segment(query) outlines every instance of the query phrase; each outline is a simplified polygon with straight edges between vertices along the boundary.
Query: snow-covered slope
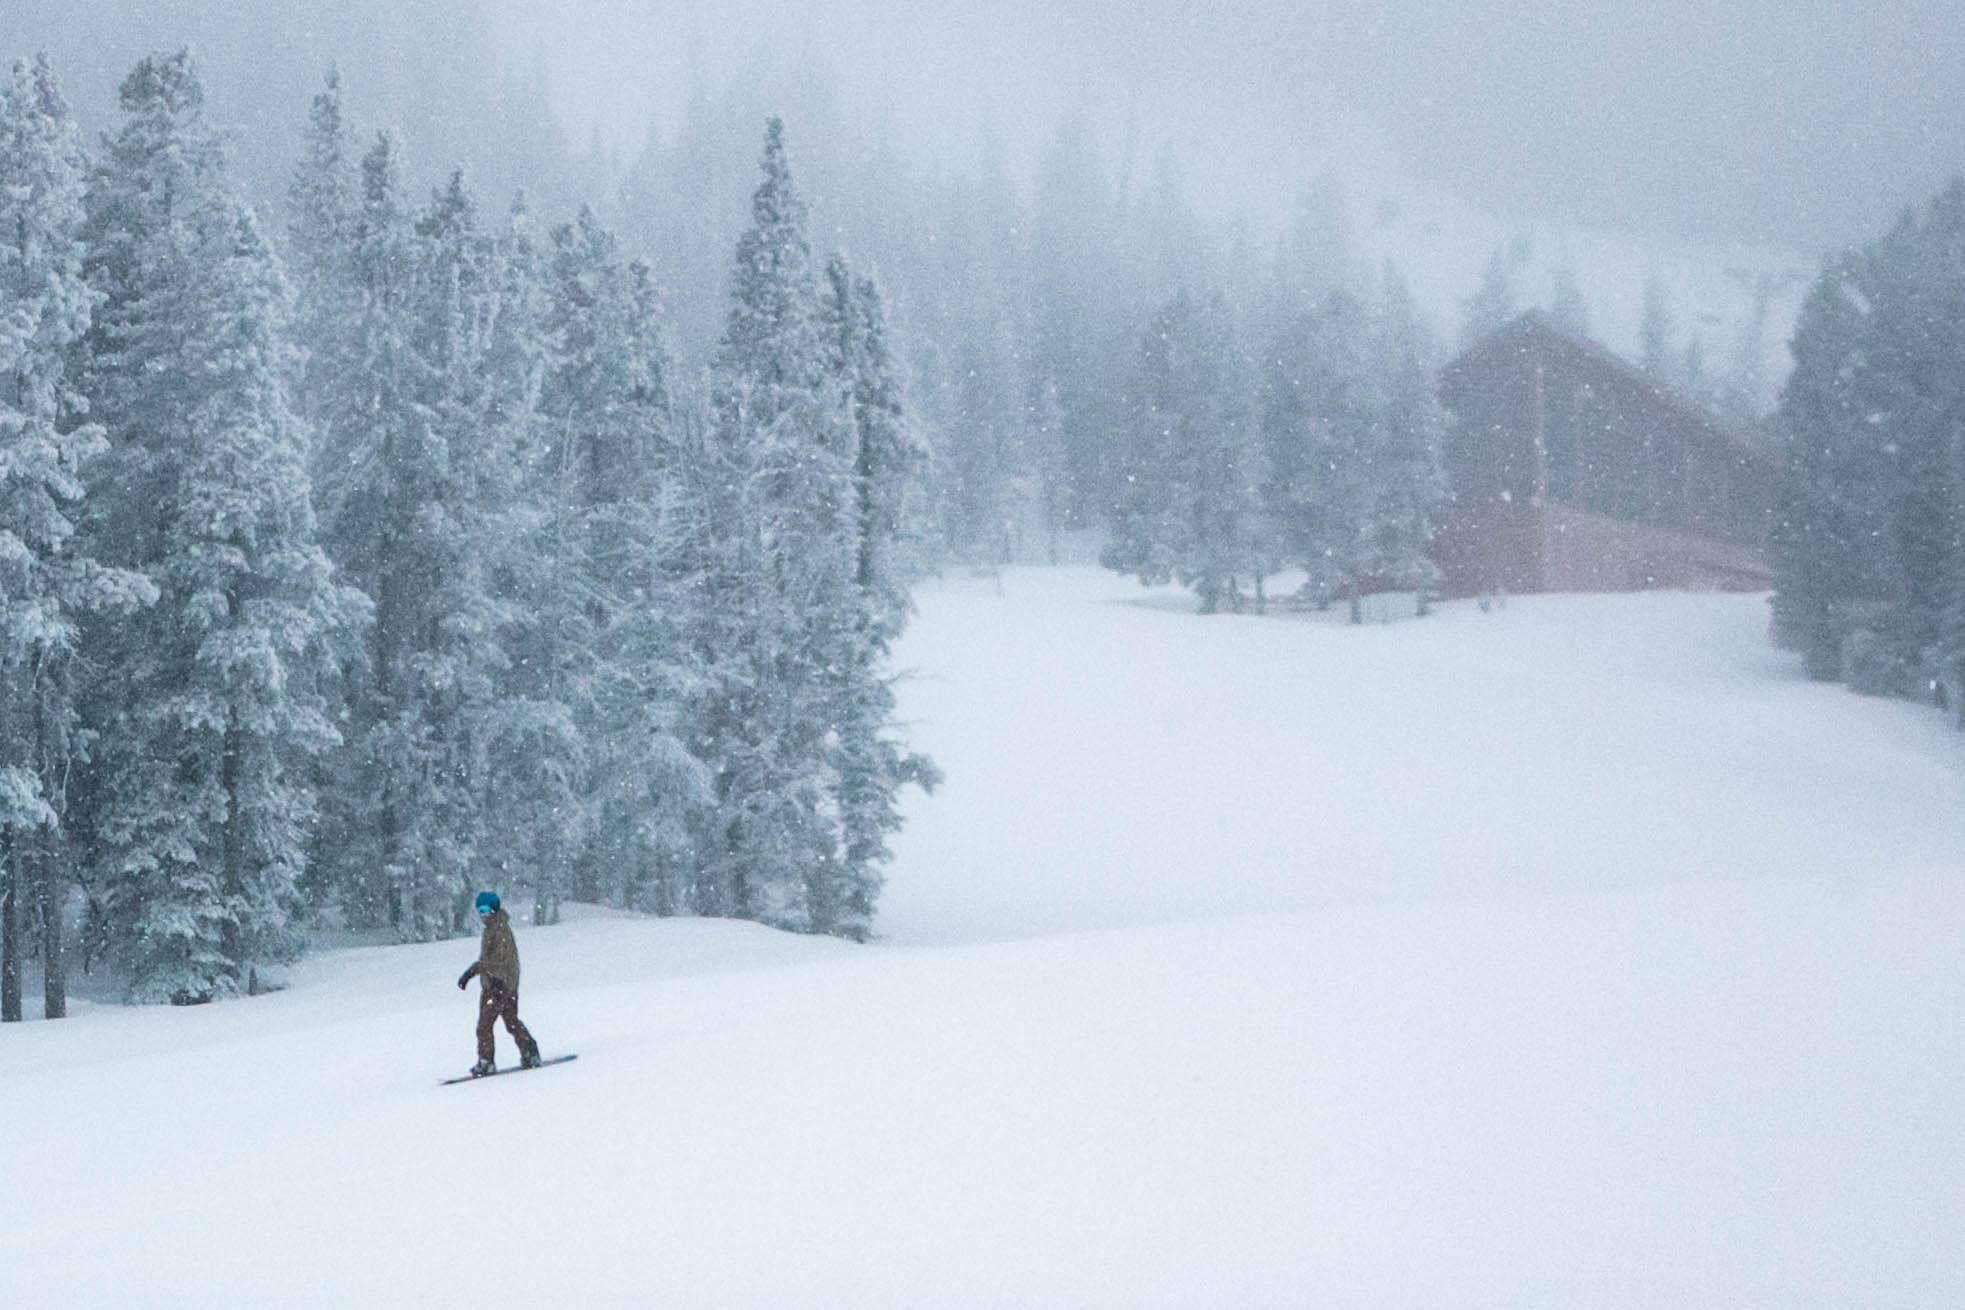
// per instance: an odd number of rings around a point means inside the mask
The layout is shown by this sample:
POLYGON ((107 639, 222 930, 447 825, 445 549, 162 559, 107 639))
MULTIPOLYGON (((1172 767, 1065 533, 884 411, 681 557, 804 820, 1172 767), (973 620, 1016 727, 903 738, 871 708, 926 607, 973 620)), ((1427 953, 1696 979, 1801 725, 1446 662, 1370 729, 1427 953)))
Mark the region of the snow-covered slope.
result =
POLYGON ((1952 871, 1965 853, 1965 745, 1934 712, 1805 683, 1794 659, 1769 647, 1764 598, 1667 594, 1524 598, 1493 614, 1456 604, 1423 621, 1359 629, 1325 619, 1192 616, 1189 597, 1078 571, 1014 573, 1000 599, 985 581, 925 587, 902 657, 917 673, 902 698, 916 738, 950 774, 946 794, 913 806, 882 916, 895 941, 922 943, 1223 914, 1435 896, 1510 895, 1765 879, 1838 887, 1871 886, 1879 875, 1952 871))
POLYGON ((1965 1229, 1965 747, 1930 715, 1806 685, 1762 643, 1763 602, 1719 597, 1544 598, 1364 631, 1303 619, 1193 618, 1180 599, 1077 571, 928 586, 904 656, 920 670, 903 700, 950 783, 912 808, 886 904, 889 941, 864 949, 718 922, 653 922, 588 911, 558 929, 522 930, 529 1023, 576 1064, 472 1087, 434 1087, 469 1058, 472 1003, 452 986, 468 944, 336 952, 306 963, 282 995, 185 1011, 96 1008, 73 1021, 0 1031, 0 1305, 647 1304, 686 1306, 1945 1305, 1965 1302, 1956 1235, 1965 1229))
POLYGON ((1400 267, 1432 322, 1451 343, 1464 319, 1464 304, 1479 285, 1489 259, 1498 250, 1508 255, 1514 293, 1521 308, 1551 306, 1558 270, 1571 272, 1586 305, 1591 335, 1628 361, 1640 358, 1645 281, 1656 277, 1671 309, 1670 351, 1676 363, 1696 334, 1701 344, 1705 372, 1715 383, 1738 372, 1743 335, 1754 320, 1756 290, 1764 285, 1769 297, 1759 335, 1760 409, 1771 410, 1794 363, 1788 345, 1807 289, 1820 269, 1818 253, 1741 244, 1723 245, 1643 236, 1552 221, 1513 221, 1497 217, 1442 191, 1409 184, 1394 170, 1361 171, 1351 214, 1361 252, 1373 265, 1388 259, 1400 267))

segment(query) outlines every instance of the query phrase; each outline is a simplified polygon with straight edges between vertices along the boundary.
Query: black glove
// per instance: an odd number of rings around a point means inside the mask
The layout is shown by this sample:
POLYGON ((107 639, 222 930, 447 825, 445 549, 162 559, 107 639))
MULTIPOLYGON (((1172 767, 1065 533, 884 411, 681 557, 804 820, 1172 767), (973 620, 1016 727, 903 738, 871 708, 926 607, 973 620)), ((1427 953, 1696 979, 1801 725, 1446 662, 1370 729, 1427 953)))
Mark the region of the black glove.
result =
POLYGON ((479 967, 478 963, 474 963, 459 976, 458 986, 461 991, 466 988, 470 979, 478 973, 479 967))

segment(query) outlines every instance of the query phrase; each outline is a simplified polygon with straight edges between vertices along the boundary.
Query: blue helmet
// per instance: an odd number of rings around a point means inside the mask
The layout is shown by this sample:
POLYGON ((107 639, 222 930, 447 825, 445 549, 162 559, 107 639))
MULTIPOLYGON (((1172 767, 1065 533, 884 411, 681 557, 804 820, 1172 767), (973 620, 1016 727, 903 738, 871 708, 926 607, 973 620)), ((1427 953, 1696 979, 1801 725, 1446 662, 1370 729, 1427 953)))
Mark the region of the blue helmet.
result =
POLYGON ((487 890, 479 893, 476 898, 476 908, 478 913, 485 914, 498 910, 501 904, 499 896, 495 892, 487 890))

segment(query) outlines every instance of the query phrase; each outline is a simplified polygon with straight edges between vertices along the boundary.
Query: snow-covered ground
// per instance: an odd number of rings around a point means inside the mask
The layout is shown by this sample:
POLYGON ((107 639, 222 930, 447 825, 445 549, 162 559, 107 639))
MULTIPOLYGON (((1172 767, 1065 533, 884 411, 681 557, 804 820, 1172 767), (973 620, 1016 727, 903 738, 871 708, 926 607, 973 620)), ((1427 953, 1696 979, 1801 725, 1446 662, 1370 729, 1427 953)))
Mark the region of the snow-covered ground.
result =
POLYGON ((1362 631, 1308 618, 1194 618, 1182 597, 1071 569, 929 584, 904 650, 914 737, 950 775, 939 796, 911 801, 877 946, 860 948, 721 922, 650 922, 588 910, 555 930, 522 929, 528 1022, 573 1065, 471 1087, 434 1086, 469 1060, 473 1004, 452 985, 469 943, 332 952, 303 965, 287 993, 193 1010, 91 1008, 73 1021, 0 1030, 0 1305, 573 1304, 607 1301, 695 1307, 1965 1305, 1965 745, 1932 713, 1808 685, 1764 643, 1765 602, 1743 597, 1538 598, 1362 631))

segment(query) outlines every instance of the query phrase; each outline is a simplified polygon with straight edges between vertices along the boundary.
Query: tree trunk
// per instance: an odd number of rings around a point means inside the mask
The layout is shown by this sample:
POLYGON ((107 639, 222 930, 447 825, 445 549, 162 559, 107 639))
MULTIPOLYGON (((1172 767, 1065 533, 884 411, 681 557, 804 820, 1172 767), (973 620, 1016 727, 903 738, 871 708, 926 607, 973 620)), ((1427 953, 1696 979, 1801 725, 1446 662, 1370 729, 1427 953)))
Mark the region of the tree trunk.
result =
MULTIPOLYGON (((227 901, 236 907, 244 900, 243 859, 243 841, 240 812, 240 735, 237 723, 237 711, 229 713, 222 743, 221 778, 227 807, 222 846, 223 886, 227 901)), ((248 949, 240 919, 234 917, 227 920, 222 930, 222 948, 235 984, 242 980, 240 976, 248 949)), ((236 598, 233 603, 233 612, 237 612, 236 598)))
POLYGON ((13 856, 13 839, 8 835, 0 838, 0 882, 0 1022, 19 1022, 22 1018, 21 960, 19 956, 17 890, 18 876, 13 856))
MULTIPOLYGON (((40 919, 44 985, 44 1017, 52 1020, 66 1017, 65 961, 63 955, 65 892, 58 855, 65 830, 57 828, 35 835, 26 846, 27 854, 20 864, 32 870, 40 919)), ((48 762, 48 698, 44 695, 35 696, 35 742, 36 760, 48 762)), ((56 802, 65 810, 64 798, 56 802)))
POLYGON ((1059 513, 1056 502, 1057 498, 1053 479, 1047 475, 1045 482, 1045 509, 1046 555, 1047 563, 1054 568, 1060 561, 1059 536, 1059 513))
POLYGON ((64 952, 65 887, 54 852, 44 847, 37 850, 39 902, 42 931, 41 941, 44 977, 44 1017, 51 1020, 66 1017, 66 976, 64 952))

